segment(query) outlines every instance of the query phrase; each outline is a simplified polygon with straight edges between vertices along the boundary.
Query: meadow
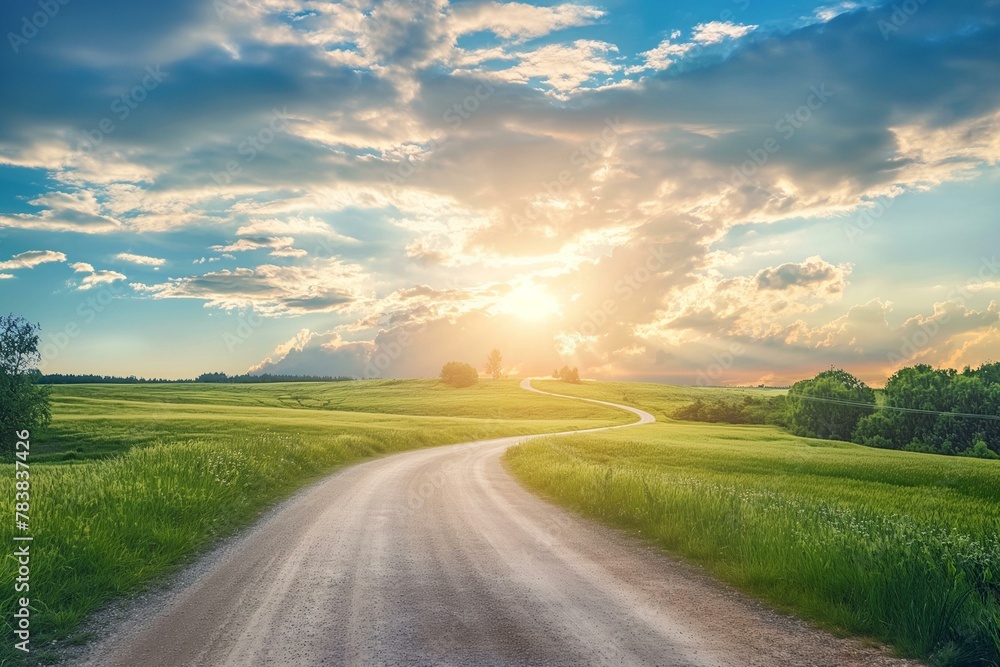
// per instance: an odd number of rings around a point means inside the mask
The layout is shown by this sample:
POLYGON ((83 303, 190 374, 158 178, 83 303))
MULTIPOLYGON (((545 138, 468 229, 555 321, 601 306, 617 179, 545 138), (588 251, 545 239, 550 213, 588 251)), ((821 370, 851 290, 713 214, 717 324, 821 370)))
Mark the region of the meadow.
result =
POLYGON ((631 404, 654 413, 660 422, 635 429, 534 440, 507 451, 505 464, 523 483, 552 500, 610 524, 632 531, 774 606, 839 633, 864 636, 893 645, 901 654, 945 665, 1000 665, 1000 466, 997 462, 875 449, 847 443, 799 438, 771 426, 739 426, 671 421, 667 416, 683 403, 724 390, 674 387, 635 383, 568 384, 552 381, 535 381, 539 389, 631 404))
MULTIPOLYGON (((31 536, 32 660, 43 662, 57 657, 45 648, 51 640, 85 641, 77 629, 85 617, 115 598, 145 589, 218 540, 252 521, 262 510, 343 465, 381 455, 422 447, 517 434, 552 432, 629 422, 632 417, 612 408, 525 393, 515 381, 486 381, 468 389, 454 389, 433 381, 377 381, 267 385, 102 385, 60 386, 53 389, 53 424, 31 436, 31 536)), ((8 637, 14 605, 13 568, 5 568, 0 579, 0 603, 8 637)), ((0 496, 14 498, 13 465, 0 465, 0 496)), ((21 657, 6 640, 0 648, 0 664, 15 664, 21 657)), ((13 525, 1 522, 0 541, 12 545, 13 525)))

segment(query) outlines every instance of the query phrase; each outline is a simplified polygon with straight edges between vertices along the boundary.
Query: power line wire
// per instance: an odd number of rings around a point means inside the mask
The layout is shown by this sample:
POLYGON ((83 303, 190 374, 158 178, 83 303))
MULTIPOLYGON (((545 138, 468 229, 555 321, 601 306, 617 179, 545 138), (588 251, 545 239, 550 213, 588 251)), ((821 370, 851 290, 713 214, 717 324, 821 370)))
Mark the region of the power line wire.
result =
POLYGON ((803 394, 789 392, 788 396, 795 396, 802 399, 836 404, 850 406, 854 406, 879 410, 893 410, 901 412, 938 415, 957 417, 974 418, 990 420, 1000 420, 1000 416, 977 413, 964 413, 933 410, 901 407, 897 406, 880 405, 855 401, 851 401, 844 399, 838 399, 810 396, 803 394))

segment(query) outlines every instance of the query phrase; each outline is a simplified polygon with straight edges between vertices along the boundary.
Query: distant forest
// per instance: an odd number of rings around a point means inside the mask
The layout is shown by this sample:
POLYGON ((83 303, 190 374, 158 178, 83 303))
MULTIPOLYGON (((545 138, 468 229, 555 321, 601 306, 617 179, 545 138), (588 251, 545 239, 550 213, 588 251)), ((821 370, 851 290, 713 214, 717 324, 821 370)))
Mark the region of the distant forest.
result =
POLYGON ((769 396, 746 395, 738 398, 714 397, 697 400, 674 411, 674 419, 739 424, 767 424, 781 426, 799 436, 850 441, 868 446, 917 452, 961 455, 992 459, 1000 458, 1000 364, 991 362, 974 369, 935 369, 926 364, 903 368, 891 376, 882 390, 874 391, 845 370, 833 369, 820 373, 815 378, 794 383, 787 395, 769 396))
POLYGON ((131 376, 125 377, 106 375, 48 374, 40 375, 37 379, 38 384, 57 385, 84 384, 157 384, 180 383, 216 383, 245 384, 295 382, 331 382, 350 381, 355 378, 340 376, 301 376, 268 374, 254 375, 247 374, 230 376, 222 372, 202 373, 197 378, 174 380, 131 376))

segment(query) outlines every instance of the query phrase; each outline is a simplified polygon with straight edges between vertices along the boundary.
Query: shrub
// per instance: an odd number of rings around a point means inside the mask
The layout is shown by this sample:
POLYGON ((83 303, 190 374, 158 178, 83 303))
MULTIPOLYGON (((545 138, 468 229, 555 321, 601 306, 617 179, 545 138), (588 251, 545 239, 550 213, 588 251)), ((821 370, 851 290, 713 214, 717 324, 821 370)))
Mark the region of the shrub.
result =
POLYGON ((478 371, 472 366, 463 362, 452 361, 445 364, 442 368, 440 375, 441 381, 455 387, 466 387, 474 385, 478 382, 478 371))

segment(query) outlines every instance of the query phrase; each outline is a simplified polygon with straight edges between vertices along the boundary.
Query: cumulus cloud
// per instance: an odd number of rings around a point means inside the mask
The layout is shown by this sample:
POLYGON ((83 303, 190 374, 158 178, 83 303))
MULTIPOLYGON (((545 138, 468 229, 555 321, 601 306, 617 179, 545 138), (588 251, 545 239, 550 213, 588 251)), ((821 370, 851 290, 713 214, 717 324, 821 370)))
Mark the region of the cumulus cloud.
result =
POLYGON ((458 5, 452 14, 456 31, 461 34, 480 31, 490 31, 500 37, 520 41, 536 38, 561 29, 589 24, 605 16, 605 12, 593 6, 569 4, 564 4, 547 7, 515 2, 504 3, 496 2, 483 2, 458 5))
POLYGON ((140 291, 158 299, 196 299, 205 301, 207 306, 230 310, 252 308, 262 313, 273 315, 285 314, 292 315, 343 310, 362 298, 367 275, 358 265, 346 264, 336 260, 325 260, 310 267, 263 265, 253 268, 241 268, 211 272, 198 276, 176 278, 160 284, 136 286, 140 291))
POLYGON ((254 218, 247 222, 237 229, 237 234, 243 236, 257 236, 286 237, 290 235, 304 235, 321 236, 326 243, 359 244, 358 240, 340 233, 330 224, 315 216, 293 216, 285 219, 273 218, 254 218))
POLYGON ((115 256, 117 260, 142 266, 149 266, 158 267, 162 266, 166 263, 165 259, 130 253, 120 253, 115 256))
POLYGON ((577 40, 569 44, 553 44, 544 46, 537 49, 516 54, 517 63, 510 67, 497 70, 477 69, 476 74, 508 82, 524 84, 539 78, 561 94, 576 90, 599 75, 609 76, 621 68, 610 60, 610 56, 618 52, 618 48, 610 43, 592 40, 577 40))
POLYGON ((703 44, 712 44, 720 42, 727 39, 738 39, 757 29, 758 25, 745 25, 728 22, 714 21, 696 25, 692 33, 692 41, 703 44))
POLYGON ((844 267, 837 267, 825 262, 819 256, 814 256, 801 263, 786 263, 779 266, 765 269, 758 273, 755 279, 757 287, 763 290, 784 290, 797 287, 815 291, 820 290, 832 293, 839 293, 843 291, 846 271, 844 267))
POLYGON ((680 59, 711 45, 716 45, 726 41, 737 40, 749 34, 759 27, 755 25, 746 25, 729 22, 714 21, 698 25, 693 28, 690 41, 682 42, 676 41, 680 36, 679 32, 675 31, 667 38, 663 40, 653 49, 640 54, 645 60, 644 66, 630 68, 630 72, 638 72, 644 69, 665 70, 680 59))
POLYGON ((841 300, 852 268, 849 264, 833 265, 816 256, 797 263, 792 262, 763 269, 754 275, 721 279, 715 270, 710 270, 701 276, 698 283, 686 289, 662 311, 660 318, 648 327, 645 332, 654 337, 668 331, 686 330, 696 337, 711 334, 767 338, 782 330, 792 317, 818 310, 827 305, 841 300))
POLYGON ((83 262, 78 262, 70 265, 74 272, 87 274, 80 281, 77 285, 77 290, 81 291, 85 291, 101 285, 111 284, 119 281, 123 281, 127 279, 125 275, 115 271, 107 270, 96 270, 91 264, 83 262))
POLYGON ((67 231, 96 234, 117 231, 122 227, 120 222, 102 212, 103 208, 91 191, 81 191, 76 193, 58 192, 47 193, 32 200, 30 204, 44 209, 37 213, 0 214, 0 228, 6 227, 44 231, 67 231))
POLYGON ((268 357, 259 364, 250 368, 248 372, 259 374, 269 372, 283 374, 345 376, 363 378, 376 376, 369 371, 374 367, 371 360, 376 347, 375 343, 364 341, 345 341, 336 333, 321 335, 305 329, 290 340, 277 346, 274 352, 274 358, 268 357))
POLYGON ((41 264, 55 262, 66 262, 66 257, 64 253, 48 250, 37 250, 35 251, 28 251, 14 255, 10 260, 0 261, 0 270, 31 269, 41 264))
POLYGON ((243 252, 265 248, 279 249, 291 246, 294 242, 294 238, 288 237, 247 236, 239 239, 233 244, 212 246, 211 249, 218 252, 228 253, 237 252, 243 252))
MULTIPOLYGON (((107 234, 190 232, 217 255, 193 260, 193 267, 264 251, 276 261, 251 268, 226 268, 137 287, 140 297, 197 299, 214 308, 253 308, 274 316, 331 312, 335 327, 273 357, 275 368, 289 355, 316 360, 334 350, 347 367, 388 353, 402 328, 426 326, 429 333, 393 358, 392 368, 419 375, 438 362, 437 354, 465 345, 463 335, 526 329, 523 354, 543 365, 561 356, 601 373, 694 372, 733 338, 751 350, 740 363, 799 365, 798 347, 838 354, 852 346, 834 323, 851 311, 848 284, 854 268, 825 252, 783 252, 742 272, 719 264, 718 245, 737 227, 842 216, 873 200, 968 178, 1000 161, 1000 103, 996 3, 929 3, 888 41, 877 28, 892 9, 843 4, 783 30, 724 21, 698 24, 639 54, 590 27, 613 18, 591 5, 424 1, 363 4, 288 2, 234 5, 222 21, 202 4, 182 2, 173 9, 118 7, 129 30, 108 27, 106 2, 80 6, 74 27, 52 25, 32 43, 33 58, 3 56, 1 128, 0 163, 43 170, 47 189, 25 198, 26 207, 0 212, 0 226, 30 231, 107 234), (152 91, 140 108, 90 151, 79 151, 81 127, 89 131, 107 112, 110 92, 135 79, 134 62, 162 62, 170 84, 152 91), (559 310, 527 327, 506 304, 523 284, 552 296, 559 310), (272 129, 276 105, 286 110, 279 130, 272 129), (487 30, 479 48, 466 46, 487 30)), ((991 338, 969 330, 962 349, 981 351, 991 338)), ((126 279, 88 266, 86 282, 126 279)))
POLYGON ((244 252, 262 249, 271 249, 269 255, 273 257, 300 258, 308 256, 308 251, 292 247, 296 240, 291 237, 275 237, 250 235, 241 238, 231 244, 212 246, 211 249, 217 252, 227 253, 244 252))

